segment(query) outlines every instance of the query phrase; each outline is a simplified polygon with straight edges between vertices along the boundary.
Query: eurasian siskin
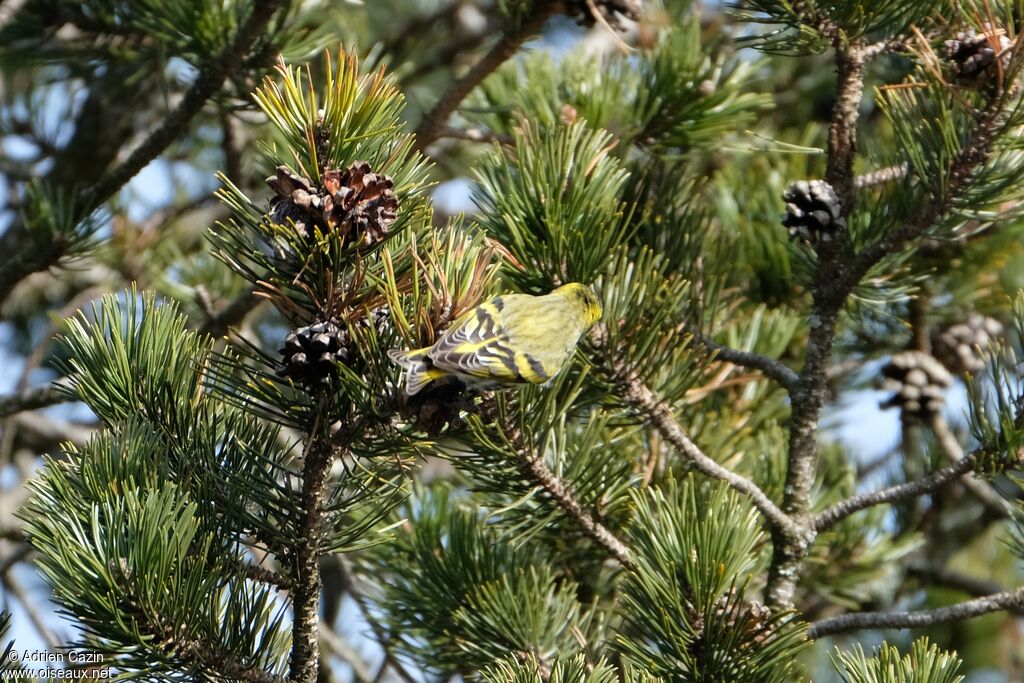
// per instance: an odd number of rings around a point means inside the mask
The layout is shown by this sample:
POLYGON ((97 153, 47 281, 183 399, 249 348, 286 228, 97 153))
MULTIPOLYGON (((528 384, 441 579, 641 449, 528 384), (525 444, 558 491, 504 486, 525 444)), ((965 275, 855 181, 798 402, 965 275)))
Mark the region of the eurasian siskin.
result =
POLYGON ((412 397, 433 381, 453 375, 471 389, 481 391, 508 385, 527 383, 539 384, 547 381, 560 371, 570 358, 580 338, 602 316, 601 304, 591 289, 579 283, 570 283, 557 288, 547 295, 508 294, 493 298, 463 313, 433 346, 409 351, 390 349, 389 356, 394 363, 406 369, 406 394, 412 397))

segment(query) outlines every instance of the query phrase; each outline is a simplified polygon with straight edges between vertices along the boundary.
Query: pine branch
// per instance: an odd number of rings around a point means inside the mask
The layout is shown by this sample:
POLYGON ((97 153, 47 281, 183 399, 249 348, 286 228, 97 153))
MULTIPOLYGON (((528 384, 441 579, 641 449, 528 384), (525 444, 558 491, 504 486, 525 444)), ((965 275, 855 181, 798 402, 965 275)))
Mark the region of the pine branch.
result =
POLYGON ((830 528, 843 519, 859 511, 884 503, 892 503, 935 492, 939 488, 971 471, 976 463, 976 454, 970 454, 957 462, 938 470, 920 479, 857 495, 836 504, 816 516, 814 520, 814 527, 819 533, 830 528))
POLYGON ((415 149, 422 150, 438 139, 450 116, 477 85, 516 53, 524 43, 541 29, 550 17, 554 15, 560 7, 560 3, 549 0, 541 0, 534 9, 534 13, 516 30, 505 33, 498 43, 463 76, 454 82, 430 111, 425 114, 415 132, 415 149))
POLYGON ((977 598, 950 606, 928 610, 899 612, 867 612, 842 615, 825 619, 812 623, 808 630, 808 637, 814 639, 826 636, 858 630, 873 629, 901 629, 916 628, 969 619, 993 612, 1007 610, 1015 610, 1024 607, 1024 587, 1014 590, 977 598))
MULTIPOLYGON (((917 565, 913 565, 907 568, 908 574, 919 579, 926 584, 957 590, 975 597, 985 597, 1005 592, 1004 588, 996 582, 967 575, 946 568, 917 565)), ((1008 609, 1016 615, 1024 617, 1024 606, 1008 609)))
MULTIPOLYGON (((773 529, 773 552, 766 589, 767 602, 774 607, 790 607, 803 559, 809 551, 815 534, 809 511, 811 492, 814 484, 817 454, 817 432, 821 410, 828 393, 828 373, 839 314, 849 293, 849 289, 835 286, 844 270, 843 255, 838 241, 821 244, 818 250, 819 264, 812 292, 813 308, 805 362, 798 381, 790 392, 792 406, 783 509, 788 517, 808 532, 801 536, 786 536, 773 529)), ((856 133, 860 103, 863 93, 864 66, 863 45, 859 42, 852 45, 844 44, 838 31, 833 38, 838 76, 838 92, 829 131, 828 158, 825 177, 840 198, 842 214, 847 216, 852 207, 855 192, 852 168, 856 149, 856 133)))
MULTIPOLYGON (((992 486, 985 482, 971 475, 961 478, 961 484, 997 518, 1012 517, 1014 513, 1013 508, 992 486)), ((929 425, 940 448, 947 460, 954 464, 964 459, 964 451, 956 437, 952 432, 941 414, 934 414, 931 419, 929 425)))
POLYGON ((860 103, 863 95, 865 59, 863 46, 859 44, 848 46, 837 45, 835 60, 838 73, 838 92, 831 119, 828 138, 828 157, 825 174, 825 179, 835 190, 840 200, 843 216, 848 215, 853 205, 854 185, 853 163, 856 152, 856 135, 860 103))
MULTIPOLYGON (((77 214, 84 219, 101 206, 184 133, 192 119, 201 111, 206 102, 218 92, 229 75, 239 68, 252 45, 263 36, 268 23, 281 4, 281 0, 255 0, 252 12, 229 45, 201 71, 178 105, 163 121, 125 160, 105 174, 77 198, 77 214)), ((46 269, 56 263, 64 254, 64 248, 59 244, 51 243, 42 247, 29 240, 0 265, 0 302, 5 301, 15 286, 31 273, 46 269)))
POLYGON ((61 390, 60 385, 55 384, 47 386, 27 389, 11 395, 0 397, 0 418, 8 417, 21 412, 34 410, 70 401, 74 399, 61 390))
POLYGON ((970 138, 951 165, 947 176, 949 180, 947 190, 923 207, 921 211, 902 226, 867 246, 856 255, 844 276, 842 286, 851 290, 869 270, 882 258, 901 249, 906 245, 919 237, 950 209, 961 191, 968 185, 974 172, 987 158, 1002 126, 1001 121, 1004 115, 1002 98, 994 98, 978 117, 978 122, 970 138))
MULTIPOLYGON (((876 505, 895 502, 918 496, 932 493, 947 483, 956 479, 973 470, 976 465, 983 460, 999 453, 1005 446, 1004 438, 1001 433, 992 443, 985 443, 970 453, 963 455, 955 462, 920 479, 857 495, 836 504, 822 512, 814 518, 813 526, 819 532, 829 529, 847 516, 876 505)), ((1017 429, 1024 428, 1024 411, 1019 411, 1014 418, 1012 428, 1017 429)), ((958 453, 962 453, 958 443, 955 444, 958 453)), ((1001 507, 1002 513, 1006 514, 1006 508, 1001 507)), ((946 444, 946 448, 952 448, 952 444, 946 444)), ((955 439, 950 433, 949 438, 955 439)))
POLYGON ((317 680, 319 659, 319 602, 322 583, 319 564, 324 513, 323 509, 333 451, 329 437, 322 426, 314 424, 310 430, 304 457, 301 498, 302 516, 298 538, 293 548, 294 565, 292 598, 293 608, 292 646, 289 680, 293 683, 313 683, 317 680))
POLYGON ((841 29, 824 13, 812 7, 804 0, 796 0, 790 4, 792 11, 800 18, 802 22, 811 27, 826 38, 834 42, 841 38, 841 29))
POLYGON ((120 164, 102 177, 84 193, 84 204, 91 209, 97 207, 110 198, 181 135, 210 98, 217 94, 226 80, 245 60, 246 54, 255 42, 263 36, 267 25, 281 4, 281 0, 254 0, 252 12, 240 29, 232 42, 202 70, 179 104, 149 136, 120 164))
POLYGON ((777 382, 788 390, 796 386, 798 379, 797 373, 780 361, 755 353, 732 348, 715 342, 705 335, 692 332, 694 340, 707 351, 714 354, 716 360, 728 362, 740 366, 759 371, 777 382))
POLYGON ((633 567, 632 551, 610 531, 583 508, 570 489, 544 462, 542 457, 526 447, 522 434, 518 427, 501 418, 492 397, 486 400, 481 410, 488 420, 501 427, 505 437, 515 450, 518 464, 523 475, 537 486, 545 491, 568 518, 576 524, 584 534, 606 549, 625 567, 633 567))
MULTIPOLYGON (((802 538, 807 537, 807 530, 802 528, 772 502, 764 492, 752 481, 723 467, 708 456, 688 437, 667 406, 650 390, 634 370, 621 360, 613 359, 611 363, 612 375, 627 401, 656 428, 665 440, 669 443, 699 471, 708 476, 725 482, 734 489, 748 497, 756 509, 762 513, 771 528, 787 536, 802 538)), ((606 331, 600 326, 594 328, 591 338, 596 348, 600 350, 605 347, 606 331)))

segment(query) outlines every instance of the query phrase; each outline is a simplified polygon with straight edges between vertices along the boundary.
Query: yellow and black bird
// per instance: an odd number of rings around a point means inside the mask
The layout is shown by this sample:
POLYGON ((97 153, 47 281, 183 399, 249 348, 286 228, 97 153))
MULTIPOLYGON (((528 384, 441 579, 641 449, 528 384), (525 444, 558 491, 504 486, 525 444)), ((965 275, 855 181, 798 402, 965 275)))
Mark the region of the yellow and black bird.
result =
POLYGON ((566 365, 582 335, 601 318, 602 306, 592 289, 578 283, 570 283, 557 288, 547 295, 508 294, 493 298, 463 313, 434 345, 410 351, 395 349, 389 351, 390 360, 406 369, 406 394, 412 397, 433 381, 451 376, 461 380, 468 388, 479 391, 523 383, 541 384, 550 379, 566 365))

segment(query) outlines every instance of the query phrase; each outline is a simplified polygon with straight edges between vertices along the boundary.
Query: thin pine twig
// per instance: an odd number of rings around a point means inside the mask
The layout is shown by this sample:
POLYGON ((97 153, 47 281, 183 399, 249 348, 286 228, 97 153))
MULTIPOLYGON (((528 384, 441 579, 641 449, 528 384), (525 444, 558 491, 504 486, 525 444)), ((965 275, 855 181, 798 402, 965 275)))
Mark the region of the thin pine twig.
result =
POLYGON ((548 0, 538 4, 533 13, 517 30, 507 33, 463 76, 454 82, 431 110, 424 115, 415 132, 415 145, 418 150, 423 150, 437 140, 451 115, 476 86, 517 52, 524 43, 541 29, 550 17, 554 15, 559 7, 559 3, 548 0))
POLYGON ((14 394, 0 397, 0 419, 23 412, 35 410, 74 400, 58 385, 48 385, 48 386, 25 389, 14 394))
POLYGON ((568 485, 557 476, 546 464, 541 457, 525 446, 522 434, 518 427, 500 417, 492 398, 483 405, 482 412, 489 421, 499 426, 516 452, 516 461, 525 477, 547 493, 563 513, 578 526, 583 533, 603 547, 625 567, 633 567, 632 551, 606 527, 585 510, 568 485))
POLYGON ((812 639, 853 631, 869 629, 897 629, 920 628, 973 618, 997 611, 1016 610, 1024 607, 1024 587, 1014 590, 977 598, 945 607, 927 610, 898 612, 868 612, 848 614, 828 618, 812 623, 808 631, 808 637, 812 639))
POLYGON ((780 361, 752 352, 736 349, 716 342, 701 334, 694 334, 694 341, 710 353, 715 354, 715 359, 762 372, 763 374, 776 381, 788 390, 795 386, 799 378, 797 373, 780 361))
MULTIPOLYGON (((808 534, 808 530, 799 526, 774 503, 767 496, 754 482, 720 465, 704 453, 688 436, 676 420, 668 406, 651 391, 633 369, 620 360, 612 359, 611 364, 611 373, 627 401, 683 456, 699 471, 708 476, 725 482, 735 490, 748 497, 754 506, 765 518, 771 527, 786 535, 804 539, 808 534)), ((596 348, 606 350, 606 330, 599 325, 592 331, 591 338, 596 348)))

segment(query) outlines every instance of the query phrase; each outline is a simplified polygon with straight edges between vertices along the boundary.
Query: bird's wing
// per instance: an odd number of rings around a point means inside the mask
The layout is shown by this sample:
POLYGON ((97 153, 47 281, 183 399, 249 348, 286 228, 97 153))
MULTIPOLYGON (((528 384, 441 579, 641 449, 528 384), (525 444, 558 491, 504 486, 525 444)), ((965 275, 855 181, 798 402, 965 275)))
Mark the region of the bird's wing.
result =
POLYGON ((501 296, 482 304, 466 314, 455 323, 429 351, 429 356, 435 366, 444 370, 473 377, 493 379, 502 382, 526 382, 537 383, 546 381, 549 377, 541 363, 527 353, 517 351, 509 344, 509 337, 502 324, 504 301, 501 296))

